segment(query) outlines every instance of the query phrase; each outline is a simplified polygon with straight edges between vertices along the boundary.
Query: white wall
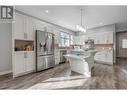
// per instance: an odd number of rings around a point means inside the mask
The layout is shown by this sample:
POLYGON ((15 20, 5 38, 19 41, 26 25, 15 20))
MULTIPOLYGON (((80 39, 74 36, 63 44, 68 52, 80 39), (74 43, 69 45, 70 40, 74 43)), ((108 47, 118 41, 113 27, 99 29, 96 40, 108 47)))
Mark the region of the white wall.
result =
POLYGON ((10 23, 0 23, 0 76, 2 74, 9 73, 12 69, 12 24, 10 23))

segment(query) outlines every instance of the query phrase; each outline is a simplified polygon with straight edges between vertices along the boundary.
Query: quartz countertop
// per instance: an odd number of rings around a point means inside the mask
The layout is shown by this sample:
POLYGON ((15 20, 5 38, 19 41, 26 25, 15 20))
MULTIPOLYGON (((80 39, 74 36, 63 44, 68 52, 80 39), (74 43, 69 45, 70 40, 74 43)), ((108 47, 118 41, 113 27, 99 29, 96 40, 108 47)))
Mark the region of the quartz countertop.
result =
POLYGON ((88 56, 90 55, 86 56, 82 55, 71 54, 67 54, 63 56, 73 58, 78 59, 82 59, 90 57, 88 56))

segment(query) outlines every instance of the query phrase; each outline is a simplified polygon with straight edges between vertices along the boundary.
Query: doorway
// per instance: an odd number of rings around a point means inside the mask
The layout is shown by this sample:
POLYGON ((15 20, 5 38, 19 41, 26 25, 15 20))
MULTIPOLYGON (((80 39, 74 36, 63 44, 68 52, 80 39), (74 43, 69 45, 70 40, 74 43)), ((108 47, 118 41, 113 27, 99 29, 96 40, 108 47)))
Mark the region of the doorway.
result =
POLYGON ((117 32, 116 35, 116 57, 121 58, 127 58, 127 31, 123 32, 117 32))
POLYGON ((126 70, 127 70, 127 31, 123 31, 125 32, 117 32, 116 35, 116 64, 126 70))

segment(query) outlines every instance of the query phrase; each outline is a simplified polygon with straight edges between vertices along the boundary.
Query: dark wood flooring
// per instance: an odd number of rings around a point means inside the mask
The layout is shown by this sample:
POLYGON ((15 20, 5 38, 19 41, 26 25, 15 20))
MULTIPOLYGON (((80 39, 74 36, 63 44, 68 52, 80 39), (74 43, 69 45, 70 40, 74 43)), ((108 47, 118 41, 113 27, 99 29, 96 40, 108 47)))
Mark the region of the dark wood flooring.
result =
POLYGON ((101 64, 95 64, 95 65, 92 71, 92 77, 90 78, 85 78, 81 75, 77 73, 73 72, 70 71, 70 68, 68 63, 65 64, 61 64, 51 69, 44 71, 36 73, 33 73, 19 77, 18 77, 14 79, 12 77, 10 74, 2 76, 0 76, 0 89, 66 89, 64 90, 69 89, 127 89, 127 59, 124 59, 118 58, 116 62, 113 66, 101 64))

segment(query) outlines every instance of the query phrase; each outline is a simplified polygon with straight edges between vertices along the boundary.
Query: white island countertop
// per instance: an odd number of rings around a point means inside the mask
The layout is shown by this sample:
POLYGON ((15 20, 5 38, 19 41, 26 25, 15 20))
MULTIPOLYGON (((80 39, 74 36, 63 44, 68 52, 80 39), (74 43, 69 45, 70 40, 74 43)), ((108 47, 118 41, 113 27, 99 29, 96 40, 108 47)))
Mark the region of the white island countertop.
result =
POLYGON ((71 70, 84 75, 87 77, 91 77, 91 69, 94 65, 94 60, 95 52, 96 54, 97 50, 90 50, 86 51, 80 50, 72 50, 72 52, 73 53, 64 55, 69 61, 71 68, 71 70))
POLYGON ((76 59, 81 59, 79 60, 86 58, 90 57, 88 56, 90 55, 86 56, 82 55, 71 54, 67 54, 63 56, 68 57, 76 59))

